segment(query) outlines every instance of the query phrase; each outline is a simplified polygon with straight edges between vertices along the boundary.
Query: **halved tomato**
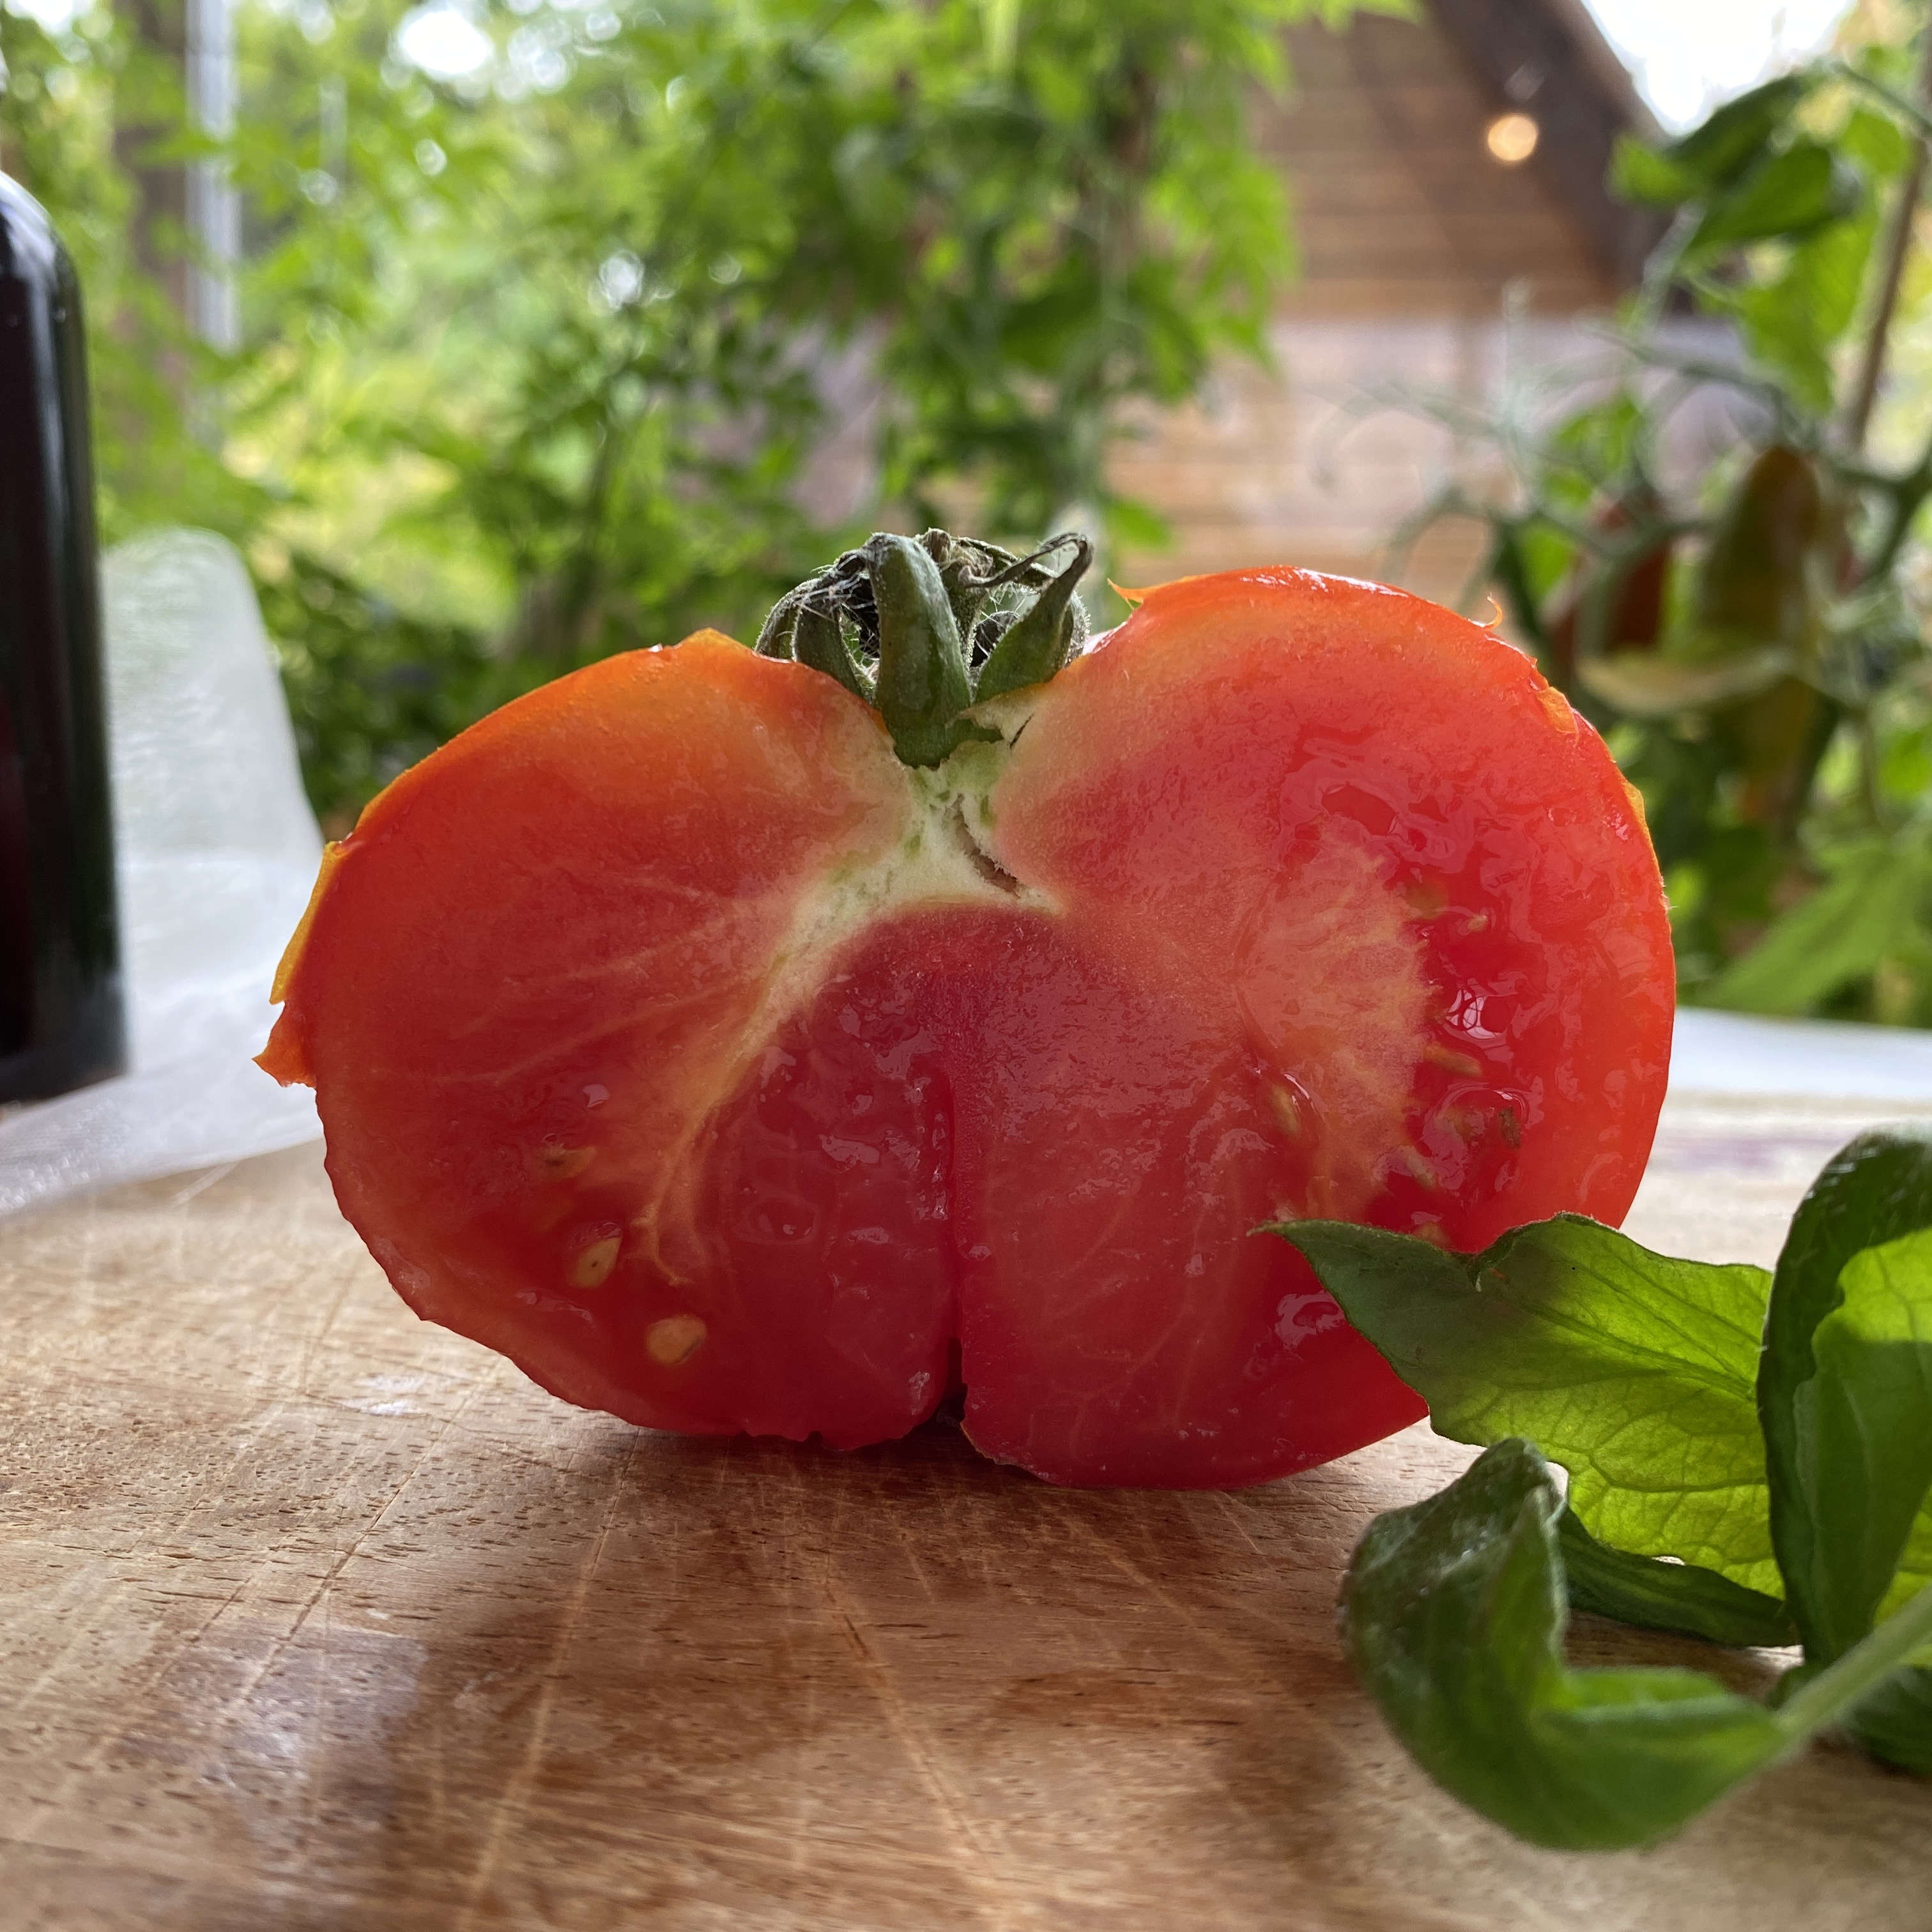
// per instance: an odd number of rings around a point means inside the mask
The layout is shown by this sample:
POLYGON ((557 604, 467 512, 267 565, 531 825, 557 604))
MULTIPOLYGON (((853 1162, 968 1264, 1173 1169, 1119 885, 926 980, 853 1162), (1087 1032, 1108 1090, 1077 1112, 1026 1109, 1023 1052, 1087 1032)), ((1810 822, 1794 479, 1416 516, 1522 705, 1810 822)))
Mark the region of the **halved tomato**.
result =
POLYGON ((1618 1221, 1643 1168, 1664 1088, 1673 1006, 1671 950, 1658 872, 1636 802, 1596 736, 1521 655, 1471 623, 1402 593, 1285 569, 1186 580, 1148 594, 1128 622, 1052 676, 968 711, 965 742, 909 764, 864 696, 808 664, 758 656, 715 634, 594 664, 511 704, 403 776, 333 851, 278 991, 287 1000, 262 1064, 316 1087, 339 1200, 415 1310, 506 1353, 558 1395, 658 1428, 874 1442, 915 1426, 963 1380, 964 1428, 982 1450, 1063 1483, 1224 1486, 1271 1478, 1351 1450, 1420 1416, 1423 1406, 1348 1328, 1297 1254, 1257 1226, 1304 1214, 1360 1219, 1474 1250, 1513 1225, 1566 1209, 1618 1221))

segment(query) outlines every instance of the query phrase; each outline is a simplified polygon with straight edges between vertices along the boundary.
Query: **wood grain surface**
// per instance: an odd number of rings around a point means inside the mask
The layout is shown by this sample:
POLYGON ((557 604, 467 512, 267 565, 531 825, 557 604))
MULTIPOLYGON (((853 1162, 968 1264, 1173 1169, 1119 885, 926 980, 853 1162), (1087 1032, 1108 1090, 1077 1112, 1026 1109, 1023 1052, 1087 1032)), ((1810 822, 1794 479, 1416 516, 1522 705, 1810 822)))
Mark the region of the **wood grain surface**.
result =
MULTIPOLYGON (((1410 1766, 1349 1678, 1332 1626, 1337 1575, 1369 1516, 1446 1480, 1468 1455, 1419 1430, 1306 1477, 1233 1495, 1060 1492, 981 1462, 943 1427, 862 1454, 656 1436, 560 1405, 478 1348, 412 1318, 337 1216, 312 1150, 0 1223, 0 1343, 6 1366, 0 1492, 0 1925, 9 1928, 1255 1928, 1901 1932, 1932 1926, 1932 1790, 1826 1747, 1768 1776, 1654 1853, 1588 1858, 1531 1851, 1460 1810, 1410 1766)), ((1765 1260, 1808 1177, 1862 1114, 1674 1103, 1633 1232, 1682 1252, 1765 1260)), ((1580 1625, 1580 1653, 1712 1663, 1717 1652, 1580 1625)))

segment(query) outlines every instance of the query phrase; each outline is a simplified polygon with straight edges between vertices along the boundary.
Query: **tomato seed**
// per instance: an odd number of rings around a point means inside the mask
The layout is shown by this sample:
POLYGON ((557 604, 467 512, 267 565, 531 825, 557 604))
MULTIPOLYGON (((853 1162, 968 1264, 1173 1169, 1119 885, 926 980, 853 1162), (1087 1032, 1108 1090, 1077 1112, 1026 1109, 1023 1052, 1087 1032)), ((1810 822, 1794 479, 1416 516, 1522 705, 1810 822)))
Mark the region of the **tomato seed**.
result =
POLYGON ((569 1273, 570 1285, 578 1288, 592 1288, 600 1286, 608 1279, 616 1264, 622 1245, 622 1237, 613 1235, 596 1239, 578 1252, 569 1273))
POLYGON ((689 1359, 705 1342, 708 1331, 704 1321, 688 1313, 664 1318, 652 1324, 646 1332, 646 1346, 653 1360, 666 1366, 678 1366, 689 1359))

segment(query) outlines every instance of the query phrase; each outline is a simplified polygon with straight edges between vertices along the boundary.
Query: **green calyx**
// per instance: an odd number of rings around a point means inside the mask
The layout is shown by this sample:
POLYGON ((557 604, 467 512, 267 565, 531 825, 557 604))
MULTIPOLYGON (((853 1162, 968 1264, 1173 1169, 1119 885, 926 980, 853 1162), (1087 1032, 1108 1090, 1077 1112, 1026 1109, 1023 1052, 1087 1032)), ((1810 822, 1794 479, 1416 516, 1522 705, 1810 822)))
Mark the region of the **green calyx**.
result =
POLYGON ((938 765, 963 742, 999 735, 963 715, 974 705, 1054 676, 1086 644, 1089 624, 1075 589, 1092 562, 1093 546, 1084 536, 1065 532, 1024 558, 983 542, 932 530, 916 538, 879 532, 780 599, 762 629, 754 648, 762 656, 799 662, 832 676, 880 712, 902 763, 919 768, 938 765))

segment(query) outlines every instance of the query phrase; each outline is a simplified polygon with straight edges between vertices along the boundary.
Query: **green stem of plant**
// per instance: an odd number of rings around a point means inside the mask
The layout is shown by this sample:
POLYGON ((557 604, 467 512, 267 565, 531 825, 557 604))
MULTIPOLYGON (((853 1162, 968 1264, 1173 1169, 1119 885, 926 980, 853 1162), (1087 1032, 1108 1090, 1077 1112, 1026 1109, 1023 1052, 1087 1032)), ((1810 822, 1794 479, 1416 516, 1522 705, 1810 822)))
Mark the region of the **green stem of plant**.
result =
POLYGON ((1845 61, 1838 61, 1828 64, 1834 76, 1875 98, 1926 138, 1932 138, 1932 116, 1926 109, 1845 61))
MULTIPOLYGON (((1854 455, 1863 448, 1883 373, 1906 263, 1910 252, 1916 218, 1924 188, 1931 148, 1922 124, 1893 214, 1878 303, 1868 332, 1846 431, 1846 446, 1854 455)), ((1920 104, 1932 95, 1932 27, 1928 27, 1916 92, 1920 104)))
POLYGON ((1646 334, 1660 322, 1671 289, 1700 218, 1696 210, 1685 208, 1674 218, 1672 225, 1647 262, 1630 315, 1631 334, 1646 334))
POLYGON ((1928 1586, 1850 1651, 1794 1693, 1776 1713, 1794 1744, 1844 1716, 1922 1648, 1932 1644, 1932 1586, 1928 1586))
POLYGON ((1870 707, 1868 704, 1860 706, 1856 714, 1861 798, 1868 820, 1874 830, 1888 834, 1892 829, 1880 779, 1882 752, 1870 707))
POLYGON ((1902 553, 1918 513, 1932 493, 1932 447, 1929 447, 1920 461, 1910 470, 1881 486, 1881 493, 1889 498, 1884 534, 1874 554, 1860 572, 1860 581, 1870 582, 1889 575, 1902 553))

